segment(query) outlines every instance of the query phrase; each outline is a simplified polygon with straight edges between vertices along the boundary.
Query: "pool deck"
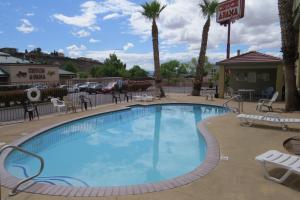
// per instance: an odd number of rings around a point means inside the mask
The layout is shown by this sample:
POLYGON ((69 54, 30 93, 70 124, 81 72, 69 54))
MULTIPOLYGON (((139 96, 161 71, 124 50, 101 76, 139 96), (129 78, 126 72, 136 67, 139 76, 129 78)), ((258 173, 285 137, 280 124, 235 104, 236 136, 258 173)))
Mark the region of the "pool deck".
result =
MULTIPOLYGON (((300 136, 300 125, 290 126, 289 131, 282 131, 280 127, 276 125, 259 125, 252 127, 241 127, 235 113, 231 113, 221 117, 211 118, 204 122, 207 129, 217 140, 220 147, 221 159, 216 168, 207 175, 187 185, 164 191, 135 195, 107 197, 70 197, 39 195, 27 193, 21 193, 8 199, 32 200, 77 199, 98 199, 131 200, 145 199, 182 200, 231 200, 276 199, 280 200, 285 199, 294 200, 299 199, 300 183, 300 176, 293 175, 282 185, 273 182, 265 179, 261 168, 259 164, 253 159, 258 155, 268 150, 273 149, 286 152, 282 144, 287 139, 291 137, 300 136)), ((98 113, 116 110, 137 103, 133 102, 129 103, 115 104, 100 106, 90 111, 66 114, 57 114, 44 117, 39 120, 2 126, 0 126, 0 143, 4 142, 8 144, 31 133, 52 125, 76 118, 98 113)), ((156 101, 153 103, 198 103, 218 105, 222 105, 224 100, 207 101, 202 97, 193 97, 185 95, 173 94, 160 101, 156 101)), ((256 103, 245 103, 244 110, 245 113, 257 113, 255 110, 256 103)), ((300 112, 296 113, 284 113, 283 115, 300 118, 300 112)), ((274 106, 279 112, 283 106, 283 103, 276 103, 274 106)), ((2 199, 7 196, 9 190, 3 189, 2 199)), ((274 173, 280 173, 282 171, 274 170, 274 173)))

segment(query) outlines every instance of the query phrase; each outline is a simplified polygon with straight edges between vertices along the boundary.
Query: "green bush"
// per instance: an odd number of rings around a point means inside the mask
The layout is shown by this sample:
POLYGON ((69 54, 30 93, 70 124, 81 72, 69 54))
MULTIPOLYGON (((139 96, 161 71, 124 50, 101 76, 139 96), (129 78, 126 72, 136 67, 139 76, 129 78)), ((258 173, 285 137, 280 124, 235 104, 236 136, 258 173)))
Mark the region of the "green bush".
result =
MULTIPOLYGON (((27 100, 27 94, 25 90, 16 90, 14 91, 10 91, 0 92, 0 101, 1 105, 3 102, 5 105, 5 107, 9 107, 11 103, 16 104, 18 104, 27 100)), ((65 97, 68 93, 67 89, 59 88, 48 88, 50 89, 45 89, 41 90, 41 102, 48 101, 49 99, 49 97, 63 98, 64 95, 65 97)))

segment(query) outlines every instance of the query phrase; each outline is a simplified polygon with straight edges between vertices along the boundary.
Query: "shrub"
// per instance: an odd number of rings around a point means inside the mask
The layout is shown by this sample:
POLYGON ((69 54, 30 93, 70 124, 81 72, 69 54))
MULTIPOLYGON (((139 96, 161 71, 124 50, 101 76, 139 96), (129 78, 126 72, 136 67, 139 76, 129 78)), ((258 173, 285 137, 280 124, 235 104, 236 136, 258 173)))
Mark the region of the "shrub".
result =
POLYGON ((149 87, 153 86, 152 85, 150 81, 134 81, 130 80, 125 87, 127 90, 132 91, 139 91, 137 90, 146 91, 149 87))

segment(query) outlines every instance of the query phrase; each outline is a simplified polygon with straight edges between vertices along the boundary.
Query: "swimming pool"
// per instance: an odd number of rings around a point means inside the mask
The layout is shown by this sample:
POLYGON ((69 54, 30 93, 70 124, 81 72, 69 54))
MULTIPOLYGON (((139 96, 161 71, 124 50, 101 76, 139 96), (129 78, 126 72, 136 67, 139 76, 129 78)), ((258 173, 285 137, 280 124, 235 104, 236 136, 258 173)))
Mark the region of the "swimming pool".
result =
MULTIPOLYGON (((162 104, 164 105, 134 106, 124 110, 97 115, 69 122, 50 129, 39 134, 24 142, 20 146, 43 157, 45 161, 45 167, 42 174, 34 182, 52 185, 83 187, 112 187, 156 183, 166 180, 170 180, 188 173, 198 168, 207 157, 207 141, 199 131, 197 124, 208 117, 221 115, 227 112, 225 108, 215 106, 188 104, 162 104)), ((36 160, 21 153, 13 151, 5 158, 5 169, 14 176, 20 179, 32 175, 38 170, 39 164, 36 160)))

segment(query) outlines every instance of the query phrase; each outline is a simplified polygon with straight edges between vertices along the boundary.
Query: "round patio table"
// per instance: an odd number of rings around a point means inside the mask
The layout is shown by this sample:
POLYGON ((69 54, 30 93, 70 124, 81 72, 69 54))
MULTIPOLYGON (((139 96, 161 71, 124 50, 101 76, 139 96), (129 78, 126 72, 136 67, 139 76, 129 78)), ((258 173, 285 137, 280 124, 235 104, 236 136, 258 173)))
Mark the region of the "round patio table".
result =
POLYGON ((243 98, 243 94, 247 93, 246 94, 248 93, 249 95, 249 100, 252 101, 253 97, 253 93, 256 91, 253 89, 239 89, 238 92, 243 98))

